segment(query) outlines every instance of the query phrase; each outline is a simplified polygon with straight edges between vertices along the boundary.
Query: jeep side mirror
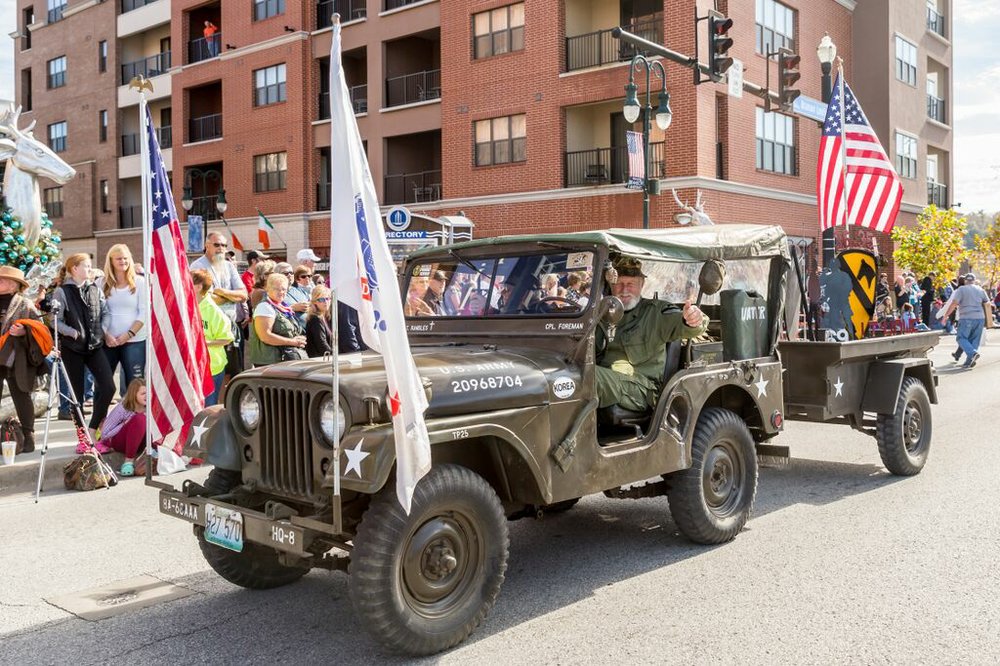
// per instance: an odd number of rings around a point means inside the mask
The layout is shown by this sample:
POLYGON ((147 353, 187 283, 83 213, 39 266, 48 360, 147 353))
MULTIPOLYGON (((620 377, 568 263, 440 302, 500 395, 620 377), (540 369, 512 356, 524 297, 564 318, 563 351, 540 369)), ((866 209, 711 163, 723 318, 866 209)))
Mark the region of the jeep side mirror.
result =
POLYGON ((625 309, 623 303, 618 297, 612 296, 605 296, 602 300, 600 306, 600 320, 608 326, 614 326, 618 324, 624 315, 625 309))
POLYGON ((722 288, 726 274, 725 264, 722 260, 710 259, 703 264, 699 274, 699 292, 696 304, 700 305, 703 295, 714 295, 722 288))

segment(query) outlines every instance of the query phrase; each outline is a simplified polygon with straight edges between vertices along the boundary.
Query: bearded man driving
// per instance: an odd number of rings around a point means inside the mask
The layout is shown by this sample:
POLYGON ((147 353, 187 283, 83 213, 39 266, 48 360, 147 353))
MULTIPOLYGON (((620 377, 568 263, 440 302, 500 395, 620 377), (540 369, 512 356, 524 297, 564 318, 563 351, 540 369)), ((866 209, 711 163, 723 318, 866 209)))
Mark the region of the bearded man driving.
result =
POLYGON ((642 412, 653 406, 658 398, 665 360, 665 346, 668 341, 699 337, 707 330, 708 320, 699 308, 687 300, 682 309, 641 296, 646 277, 639 259, 620 256, 613 262, 619 278, 612 286, 612 294, 621 300, 626 311, 611 337, 603 323, 598 332, 598 366, 596 370, 597 390, 600 408, 616 404, 631 411, 642 412))

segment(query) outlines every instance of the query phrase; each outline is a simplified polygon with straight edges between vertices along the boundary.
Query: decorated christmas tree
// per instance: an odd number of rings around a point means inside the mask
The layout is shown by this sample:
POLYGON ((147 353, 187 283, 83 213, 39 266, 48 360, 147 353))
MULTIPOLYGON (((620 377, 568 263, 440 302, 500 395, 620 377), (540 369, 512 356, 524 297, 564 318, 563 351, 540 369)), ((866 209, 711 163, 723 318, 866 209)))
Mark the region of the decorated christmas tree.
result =
POLYGON ((32 248, 27 245, 23 223, 10 207, 4 205, 3 212, 0 216, 0 265, 8 265, 18 268, 26 273, 37 265, 43 268, 51 262, 59 261, 61 253, 61 238, 58 232, 53 229, 52 223, 44 212, 41 215, 41 230, 38 240, 32 248))

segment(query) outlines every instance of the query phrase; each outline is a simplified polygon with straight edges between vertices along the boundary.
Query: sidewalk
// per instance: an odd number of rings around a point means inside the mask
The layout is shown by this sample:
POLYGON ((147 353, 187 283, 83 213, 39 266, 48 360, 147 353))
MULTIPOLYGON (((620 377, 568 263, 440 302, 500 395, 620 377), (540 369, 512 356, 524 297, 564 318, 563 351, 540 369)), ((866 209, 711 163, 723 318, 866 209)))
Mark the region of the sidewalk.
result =
MULTIPOLYGON (((75 456, 75 450, 77 443, 76 429, 72 421, 58 421, 57 410, 53 409, 51 416, 48 450, 45 456, 45 474, 43 488, 62 487, 62 467, 75 456)), ((24 453, 17 455, 12 465, 4 465, 0 462, 0 497, 29 489, 34 490, 42 457, 41 453, 45 426, 45 415, 36 418, 36 450, 32 453, 24 453)))

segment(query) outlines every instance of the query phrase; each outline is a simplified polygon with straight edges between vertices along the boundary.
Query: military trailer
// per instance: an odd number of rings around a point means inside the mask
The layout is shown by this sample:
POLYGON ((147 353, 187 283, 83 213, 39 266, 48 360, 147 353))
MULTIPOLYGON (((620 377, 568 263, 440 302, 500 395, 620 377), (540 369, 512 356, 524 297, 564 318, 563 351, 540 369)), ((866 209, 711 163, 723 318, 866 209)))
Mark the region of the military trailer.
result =
POLYGON ((412 352, 429 399, 426 421, 432 445, 432 470, 418 483, 409 515, 398 505, 394 485, 394 443, 383 363, 371 352, 340 357, 340 395, 331 395, 331 359, 289 362, 247 371, 232 380, 225 403, 199 414, 185 451, 215 465, 204 485, 187 480, 180 489, 159 482, 161 512, 191 522, 206 560, 225 579, 250 589, 288 585, 313 568, 340 569, 349 574, 349 594, 360 622, 387 648, 410 654, 432 654, 460 643, 478 626, 496 600, 507 568, 509 519, 568 510, 583 496, 600 493, 613 498, 667 497, 674 522, 686 538, 712 545, 734 539, 749 518, 757 489, 757 452, 782 456, 784 447, 769 445, 787 418, 846 423, 875 436, 886 467, 895 474, 916 474, 924 464, 929 447, 936 377, 925 355, 937 337, 923 335, 844 343, 782 342, 785 292, 791 264, 785 235, 779 226, 724 225, 664 230, 616 230, 485 239, 417 252, 406 263, 403 290, 412 352), (642 264, 646 297, 668 318, 687 300, 697 302, 711 321, 704 336, 664 342, 662 371, 644 411, 599 406, 594 378, 605 346, 617 337, 626 351, 649 342, 644 331, 631 325, 612 289, 621 258, 642 264), (332 493, 338 463, 343 487, 338 517, 332 493), (335 422, 334 400, 340 401, 342 420, 335 422), (339 439, 342 457, 334 461, 333 446, 339 439), (429 290, 429 277, 446 283, 429 290))

